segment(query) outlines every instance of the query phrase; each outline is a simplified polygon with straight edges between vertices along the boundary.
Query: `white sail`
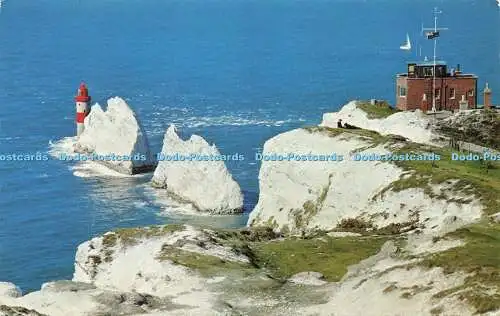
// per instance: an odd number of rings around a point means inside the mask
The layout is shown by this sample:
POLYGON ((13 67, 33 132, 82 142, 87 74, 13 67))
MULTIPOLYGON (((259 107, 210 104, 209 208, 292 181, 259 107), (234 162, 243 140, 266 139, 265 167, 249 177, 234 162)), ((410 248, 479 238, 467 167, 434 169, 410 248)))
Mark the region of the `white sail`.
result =
MULTIPOLYGON (((405 50, 411 50, 411 44, 410 39, 408 33, 406 36, 406 43, 404 45, 400 46, 400 49, 405 50)), ((500 0, 497 0, 499 1, 500 1, 500 0)))

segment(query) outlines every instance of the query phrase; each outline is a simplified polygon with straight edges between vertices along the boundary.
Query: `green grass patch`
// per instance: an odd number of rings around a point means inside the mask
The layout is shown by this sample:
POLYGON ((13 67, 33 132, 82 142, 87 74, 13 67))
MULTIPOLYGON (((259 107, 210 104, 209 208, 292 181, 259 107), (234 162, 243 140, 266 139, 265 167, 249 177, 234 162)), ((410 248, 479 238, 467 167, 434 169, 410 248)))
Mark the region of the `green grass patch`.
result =
POLYGON ((357 107, 366 112, 369 119, 380 119, 385 118, 391 115, 400 111, 400 110, 391 107, 387 102, 383 101, 373 106, 370 102, 366 101, 359 101, 357 102, 356 103, 357 107))
POLYGON ((269 227, 256 227, 251 229, 222 229, 212 231, 212 242, 231 248, 235 253, 247 256, 251 260, 249 265, 231 262, 225 262, 218 258, 191 253, 167 246, 162 253, 162 257, 210 274, 227 269, 235 270, 240 268, 247 272, 257 271, 262 269, 274 278, 284 280, 299 272, 312 271, 321 272, 328 281, 339 281, 347 271, 347 267, 371 256, 376 254, 387 239, 386 237, 348 237, 338 238, 330 237, 323 233, 316 237, 303 238, 293 237, 282 239, 282 235, 275 232, 269 227))
POLYGON ((226 274, 232 270, 237 272, 249 274, 257 271, 253 265, 242 262, 239 262, 224 260, 216 256, 187 251, 174 247, 175 246, 164 245, 160 254, 157 258, 159 260, 169 260, 176 264, 178 264, 189 268, 195 270, 204 276, 208 277, 219 274, 226 274))
POLYGON ((104 262, 111 262, 113 253, 112 248, 120 242, 123 246, 135 245, 139 239, 155 237, 156 236, 161 236, 175 232, 184 230, 185 226, 182 224, 170 224, 166 225, 159 225, 147 227, 129 228, 121 228, 107 234, 103 235, 103 253, 102 255, 104 262))
POLYGON ((423 265, 430 268, 435 267, 442 267, 445 273, 450 273, 461 271, 472 275, 466 278, 464 285, 435 294, 435 298, 441 298, 455 293, 462 299, 467 300, 469 304, 476 308, 478 313, 483 313, 495 310, 500 309, 500 261, 500 225, 496 224, 477 224, 464 228, 460 229, 446 236, 463 239, 467 243, 462 247, 453 248, 443 252, 432 254, 419 264, 423 265))
POLYGON ((368 149, 395 139, 400 139, 402 138, 395 135, 390 135, 384 136, 375 131, 364 129, 353 129, 335 128, 320 126, 313 126, 309 127, 304 127, 303 129, 311 133, 320 133, 327 136, 331 137, 335 137, 343 135, 347 137, 351 136, 356 136, 362 139, 367 141, 370 145, 356 150, 354 151, 360 151, 368 149))
POLYGON ((166 225, 160 225, 145 227, 124 228, 120 228, 108 234, 103 235, 102 240, 103 249, 102 258, 98 257, 93 261, 99 264, 104 260, 104 262, 111 262, 113 259, 113 247, 117 245, 119 241, 121 245, 126 246, 135 245, 140 239, 166 235, 177 231, 181 231, 185 229, 184 224, 170 224, 166 225))
POLYGON ((169 224, 167 225, 158 225, 146 227, 132 228, 121 228, 114 231, 110 234, 103 236, 103 245, 106 247, 113 247, 119 239, 124 245, 129 245, 134 244, 140 239, 166 235, 177 231, 181 231, 185 229, 185 226, 182 224, 169 224))
POLYGON ((262 226, 257 226, 257 227, 238 229, 218 229, 212 231, 214 237, 218 243, 222 243, 224 245, 230 245, 237 242, 240 243, 261 242, 268 241, 282 237, 280 233, 273 231, 272 227, 262 226))
POLYGON ((355 218, 348 218, 346 219, 342 219, 341 221, 333 231, 358 233, 367 236, 376 235, 383 236, 398 235, 418 228, 418 220, 411 221, 399 223, 392 223, 386 226, 382 227, 375 227, 372 221, 368 221, 363 219, 355 218))
POLYGON ((325 237, 310 239, 291 238, 283 240, 254 244, 251 247, 255 255, 254 260, 257 266, 268 269, 275 278, 286 279, 297 273, 307 271, 313 271, 322 273, 328 281, 338 281, 346 274, 348 266, 359 262, 364 259, 376 254, 387 239, 374 237, 364 238, 345 237, 341 238, 325 237))
POLYGON ((320 126, 308 126, 302 128, 310 133, 321 133, 326 135, 330 137, 335 137, 340 135, 346 131, 345 129, 339 128, 335 128, 320 126))

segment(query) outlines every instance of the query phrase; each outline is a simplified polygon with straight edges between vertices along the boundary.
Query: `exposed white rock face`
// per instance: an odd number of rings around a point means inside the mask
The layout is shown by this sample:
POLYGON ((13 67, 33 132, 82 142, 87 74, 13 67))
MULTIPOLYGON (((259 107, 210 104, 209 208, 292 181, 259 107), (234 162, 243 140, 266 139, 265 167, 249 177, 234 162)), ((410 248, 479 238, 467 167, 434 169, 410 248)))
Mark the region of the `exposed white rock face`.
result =
MULTIPOLYGON (((331 283, 325 281, 319 272, 299 272, 283 284, 246 264, 252 261, 246 255, 233 251, 230 237, 221 237, 214 231, 179 225, 175 227, 155 227, 131 229, 94 238, 78 247, 73 281, 58 281, 44 284, 40 290, 21 297, 0 295, 0 316, 22 315, 27 316, 45 316, 152 315, 206 315, 210 316, 231 315, 278 315, 282 316, 321 315, 367 315, 372 316, 429 315, 438 310, 444 315, 473 315, 475 311, 455 294, 439 299, 432 297, 437 293, 461 286, 468 275, 459 273, 445 274, 438 268, 428 270, 412 266, 421 259, 403 259, 399 256, 400 250, 393 242, 387 242, 377 254, 349 267, 347 273, 340 282, 331 283), (212 275, 204 275, 199 268, 209 261, 223 269, 212 275)), ((412 254, 431 253, 462 246, 459 242, 445 239, 441 245, 432 245, 417 238, 406 249, 412 254)))
POLYGON ((22 295, 22 294, 19 288, 14 284, 7 282, 0 282, 0 297, 18 297, 22 295))
MULTIPOLYGON (((219 273, 206 275, 188 265, 202 263, 210 258, 248 269, 250 260, 246 255, 234 252, 231 246, 218 243, 211 230, 202 230, 186 225, 181 228, 171 230, 159 228, 141 228, 121 234, 111 233, 93 239, 80 245, 77 251, 73 281, 89 282, 98 287, 122 292, 126 291, 147 294, 159 299, 168 298, 169 305, 159 305, 165 309, 168 308, 168 315, 234 315, 233 301, 238 302, 247 297, 256 283, 266 286, 275 286, 279 283, 258 272, 252 276, 230 268, 219 273), (186 256, 193 261, 182 261, 186 256)), ((251 308, 262 306, 263 302, 256 302, 251 308)), ((166 315, 159 312, 151 312, 147 315, 166 315)))
POLYGON ((463 284, 467 275, 459 273, 445 275, 440 268, 427 269, 417 268, 407 269, 407 265, 416 261, 404 261, 393 258, 397 249, 392 242, 385 245, 378 254, 350 267, 348 272, 339 284, 328 286, 329 296, 326 303, 296 309, 296 315, 344 316, 359 315, 375 316, 384 315, 423 315, 430 316, 438 310, 444 315, 474 315, 474 310, 464 302, 455 297, 451 296, 438 300, 433 297, 437 293, 463 284))
POLYGON ((173 195, 184 201, 192 204, 198 211, 219 214, 227 214, 241 212, 243 207, 243 196, 239 186, 227 169, 223 160, 214 160, 222 157, 215 145, 211 145, 203 138, 197 135, 192 135, 186 142, 178 136, 175 126, 171 125, 166 131, 160 159, 152 180, 154 186, 164 188, 173 195), (184 157, 194 157, 189 160, 180 161, 184 157))
MULTIPOLYGON (((73 281, 60 281, 43 284, 41 290, 21 297, 13 297, 9 295, 0 296, 0 316, 2 305, 36 310, 36 312, 19 315, 81 316, 110 314, 115 315, 231 315, 231 307, 223 304, 224 294, 219 299, 219 289, 215 288, 225 277, 218 281, 211 277, 204 277, 193 269, 173 262, 173 258, 163 258, 164 253, 179 254, 206 255, 237 264, 246 265, 250 260, 244 255, 234 253, 231 248, 213 242, 210 231, 202 231, 189 226, 173 229, 149 228, 131 229, 122 235, 109 233, 81 244, 78 248, 75 260, 75 271, 73 281)), ((9 290, 14 285, 8 284, 9 290)))
POLYGON ((335 232, 328 232, 327 235, 331 237, 338 237, 336 238, 345 237, 360 237, 363 235, 359 233, 347 232, 339 232, 333 231, 335 232))
POLYGON ((500 223, 500 212, 497 213, 492 215, 491 214, 491 218, 497 223, 500 223))
POLYGON ((369 119, 367 113, 357 107, 357 101, 352 101, 342 107, 340 111, 331 113, 324 113, 323 120, 320 126, 336 128, 338 120, 342 118, 342 122, 362 128, 376 131, 383 135, 393 134, 402 136, 407 138, 414 142, 430 144, 437 144, 434 140, 437 136, 431 130, 432 124, 425 114, 419 110, 412 112, 399 112, 391 115, 383 119, 369 119))
POLYGON ((122 292, 111 289, 99 288, 91 284, 68 281, 57 281, 43 284, 40 291, 33 292, 22 297, 7 299, 0 298, 0 315, 53 316, 61 316, 72 315, 76 316, 99 315, 141 315, 171 307, 173 305, 169 299, 157 297, 145 294, 127 291, 122 292), (2 315, 2 304, 7 312, 2 315))
POLYGON ((114 97, 107 101, 108 106, 105 112, 98 103, 93 105, 90 113, 84 120, 85 129, 74 148, 75 152, 89 154, 94 154, 99 155, 98 161, 119 172, 127 174, 132 174, 151 171, 154 167, 155 161, 150 151, 149 144, 145 133, 136 115, 129 105, 122 99, 118 97, 114 97), (105 158, 108 154, 110 158, 105 158))
POLYGON ((317 272, 301 272, 292 276, 288 281, 292 283, 299 284, 308 285, 312 285, 316 286, 319 285, 323 285, 327 283, 324 279, 324 277, 321 273, 317 272))
POLYGON ((246 256, 233 254, 230 249, 209 243, 208 235, 187 225, 184 230, 170 233, 158 234, 158 237, 146 238, 141 238, 139 233, 137 241, 128 244, 111 232, 104 236, 95 238, 82 244, 78 248, 75 261, 75 270, 73 281, 84 282, 90 282, 102 287, 112 287, 123 291, 132 289, 138 292, 162 296, 171 295, 176 296, 194 290, 200 291, 199 296, 203 293, 204 280, 193 274, 186 268, 180 265, 174 265, 170 261, 158 259, 161 254, 162 248, 169 246, 177 246, 183 251, 189 251, 195 253, 215 255, 227 260, 248 263, 246 256), (197 245, 204 244, 204 248, 197 245))
MULTIPOLYGON (((360 154, 384 154, 393 151, 384 144, 373 144, 369 139, 347 130, 338 135, 328 135, 329 131, 318 128, 314 131, 299 129, 278 135, 266 142, 262 154, 285 153, 327 155, 337 154, 337 161, 262 161, 259 177, 260 198, 248 221, 248 226, 271 226, 280 231, 300 232, 317 229, 328 230, 336 229, 343 220, 357 219, 366 222, 372 222, 374 227, 381 228, 395 224, 419 227, 429 233, 441 234, 449 230, 449 225, 464 225, 480 219, 482 208, 480 202, 472 198, 470 203, 462 204, 428 197, 422 188, 412 188, 400 191, 384 190, 403 176, 404 171, 393 163, 385 161, 356 161, 351 158, 355 150, 360 154), (338 161, 341 154, 344 160, 338 161)), ((454 183, 433 188, 438 192, 447 194, 450 198, 459 196, 447 187, 454 183)))

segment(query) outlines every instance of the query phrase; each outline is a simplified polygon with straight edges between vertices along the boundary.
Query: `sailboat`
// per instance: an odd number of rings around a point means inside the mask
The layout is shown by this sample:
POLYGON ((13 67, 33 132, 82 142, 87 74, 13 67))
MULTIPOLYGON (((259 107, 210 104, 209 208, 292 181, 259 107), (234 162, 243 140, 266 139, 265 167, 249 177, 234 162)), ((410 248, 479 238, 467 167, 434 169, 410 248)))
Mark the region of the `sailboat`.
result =
MULTIPOLYGON (((411 44, 410 39, 408 33, 406 35, 406 42, 405 44, 400 46, 400 49, 403 50, 411 50, 411 44)), ((500 1, 500 0, 498 0, 496 1, 500 1)))

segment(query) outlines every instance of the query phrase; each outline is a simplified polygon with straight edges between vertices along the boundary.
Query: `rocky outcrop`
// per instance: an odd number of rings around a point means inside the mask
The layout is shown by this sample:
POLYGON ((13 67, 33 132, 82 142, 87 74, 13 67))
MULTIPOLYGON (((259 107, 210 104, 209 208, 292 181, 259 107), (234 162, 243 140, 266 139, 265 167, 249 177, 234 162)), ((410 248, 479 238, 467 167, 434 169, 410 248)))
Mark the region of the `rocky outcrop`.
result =
POLYGON ((152 182, 155 187, 166 189, 168 193, 182 201, 190 203, 200 212, 207 212, 215 214, 228 214, 241 212, 243 208, 243 196, 239 186, 227 169, 224 160, 235 159, 239 157, 229 157, 221 154, 215 145, 211 145, 204 139, 197 135, 192 135, 186 142, 178 136, 175 126, 171 125, 165 133, 163 147, 159 159, 159 163, 154 173, 152 182))
MULTIPOLYGON (((266 310, 271 289, 278 288, 281 283, 255 267, 248 246, 241 245, 236 249, 236 244, 247 241, 267 240, 276 236, 271 232, 258 233, 250 232, 244 234, 229 232, 219 232, 180 225, 169 225, 140 228, 124 229, 108 233, 81 244, 78 248, 75 260, 75 273, 72 281, 61 281, 44 284, 40 291, 16 298, 0 297, 0 305, 35 310, 40 313, 52 316, 127 315, 232 315, 237 314, 237 303, 243 309, 251 309, 255 311, 250 314, 260 315, 266 310)), ((275 301, 273 306, 281 302, 275 301)))
POLYGON ((470 110, 456 113, 448 118, 438 122, 435 127, 436 131, 449 137, 457 141, 462 141, 479 145, 498 151, 500 151, 500 112, 493 110, 470 110))
POLYGON ((117 96, 108 100, 108 105, 105 112, 98 103, 93 105, 90 113, 85 119, 84 123, 85 129, 74 146, 74 151, 88 156, 89 160, 93 160, 103 164, 112 169, 121 173, 128 174, 133 174, 152 171, 156 162, 150 151, 148 140, 144 131, 136 115, 129 105, 122 99, 117 96))
POLYGON ((18 298, 4 298, 0 297, 0 305, 5 304, 0 307, 0 315, 10 316, 15 315, 37 316, 82 315, 138 315, 161 310, 167 310, 175 306, 168 298, 160 298, 149 295, 128 291, 122 292, 111 289, 98 288, 91 284, 68 281, 57 281, 44 284, 40 290, 18 298))
MULTIPOLYGON (((318 230, 374 231, 382 229, 391 232, 402 232, 416 229, 431 233, 445 232, 452 223, 466 224, 479 220, 482 214, 482 206, 476 197, 469 192, 458 192, 464 188, 451 179, 446 182, 432 184, 432 173, 422 174, 410 168, 403 159, 437 159, 432 148, 428 153, 415 151, 419 146, 364 130, 332 129, 321 127, 290 131, 276 136, 266 142, 263 151, 263 160, 259 174, 259 200, 248 221, 248 226, 268 226, 283 232, 301 233, 318 230), (295 154, 291 160, 280 160, 276 154, 295 154), (402 161, 383 160, 383 156, 389 157, 390 153, 402 161)), ((421 161, 420 164, 427 164, 431 170, 433 161, 421 161)))
POLYGON ((328 282, 324 280, 324 276, 321 273, 308 271, 309 272, 302 272, 295 274, 287 281, 295 284, 310 285, 317 285, 317 286, 326 284, 328 282))
MULTIPOLYGON (((73 280, 45 283, 40 290, 20 297, 0 294, 0 315, 73 316, 132 315, 332 315, 432 315, 438 312, 447 315, 471 315, 494 311, 497 305, 481 295, 481 287, 488 287, 488 294, 497 295, 493 279, 480 283, 477 275, 458 270, 456 261, 445 268, 429 263, 447 255, 460 259, 475 249, 484 254, 498 246, 493 234, 496 228, 478 226, 468 234, 464 231, 459 234, 462 238, 477 237, 483 242, 469 244, 453 237, 444 237, 438 240, 427 235, 414 235, 403 243, 401 237, 388 241, 378 236, 346 237, 330 237, 325 234, 306 239, 284 239, 270 229, 256 230, 210 230, 181 225, 170 225, 117 230, 83 243, 78 247, 73 280)), ((492 253, 487 263, 497 254, 492 253)), ((490 266, 488 273, 495 273, 490 266)))
POLYGON ((18 297, 22 295, 21 290, 14 284, 7 282, 0 282, 0 297, 18 297))
POLYGON ((439 297, 447 290, 462 286, 466 276, 462 273, 446 275, 441 268, 425 269, 414 265, 420 260, 401 260, 397 252, 401 250, 391 242, 387 242, 378 254, 350 267, 348 272, 337 287, 330 286, 330 296, 325 303, 305 307, 297 310, 297 315, 318 315, 322 316, 335 315, 343 316, 358 315, 376 316, 381 315, 472 315, 475 311, 466 303, 455 297, 439 297))
POLYGON ((222 303, 213 287, 223 280, 197 273, 193 266, 205 272, 217 271, 218 266, 224 261, 228 261, 228 267, 245 267, 250 260, 245 256, 233 253, 230 248, 214 243, 210 234, 193 228, 179 225, 172 226, 130 229, 106 234, 79 245, 76 256, 74 277, 72 281, 61 281, 44 284, 40 290, 21 297, 0 296, 0 305, 35 310, 40 313, 52 316, 107 315, 166 315, 230 315, 231 307, 222 303))
MULTIPOLYGON (((378 118, 372 117, 360 107, 360 101, 352 101, 342 107, 339 112, 324 113, 322 122, 320 126, 336 128, 338 120, 341 119, 343 123, 347 123, 363 129, 372 130, 384 135, 400 135, 407 138, 412 141, 420 143, 431 144, 438 144, 437 139, 440 137, 433 132, 431 122, 425 114, 419 110, 412 112, 408 111, 402 112, 396 112, 385 117, 378 118)), ((366 105, 368 109, 371 107, 376 107, 379 105, 366 105)))

